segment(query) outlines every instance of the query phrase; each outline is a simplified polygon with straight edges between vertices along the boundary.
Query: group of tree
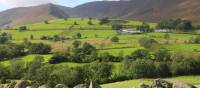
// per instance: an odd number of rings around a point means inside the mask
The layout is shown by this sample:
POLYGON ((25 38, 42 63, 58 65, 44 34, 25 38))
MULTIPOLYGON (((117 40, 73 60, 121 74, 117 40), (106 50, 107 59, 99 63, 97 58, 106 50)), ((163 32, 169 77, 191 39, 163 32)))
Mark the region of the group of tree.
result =
MULTIPOLYGON (((16 60, 12 61, 10 66, 11 67, 7 68, 2 64, 0 64, 0 79, 21 79, 32 80, 32 81, 36 86, 44 84, 48 84, 49 86, 53 87, 57 84, 61 84, 59 83, 65 84, 71 87, 81 83, 87 83, 92 80, 98 83, 104 83, 124 80, 128 79, 139 78, 145 78, 164 77, 168 77, 180 75, 199 75, 200 73, 199 69, 200 67, 200 58, 194 57, 185 56, 181 54, 177 54, 175 55, 171 52, 165 48, 160 48, 154 52, 152 52, 146 49, 140 49, 135 51, 131 54, 122 58, 122 68, 118 70, 120 74, 114 74, 113 71, 113 66, 115 66, 110 63, 106 63, 114 59, 115 57, 110 56, 109 53, 105 53, 100 55, 96 57, 96 61, 93 61, 83 66, 71 68, 67 66, 62 65, 58 66, 48 64, 43 62, 44 61, 43 57, 39 56, 35 57, 36 58, 32 61, 26 64, 20 60, 16 60)), ((87 56, 90 55, 92 48, 91 46, 87 44, 83 45, 85 47, 78 46, 77 48, 77 44, 75 44, 76 49, 80 49, 78 51, 87 55, 87 56), (86 51, 82 49, 86 49, 88 51, 86 51)), ((84 58, 81 57, 79 60, 84 58)), ((92 58, 95 59, 95 57, 92 58)))
POLYGON ((101 18, 100 21, 100 23, 98 24, 102 25, 110 23, 110 22, 109 18, 105 17, 106 18, 101 18))
POLYGON ((40 85, 46 84, 50 86, 52 88, 54 88, 56 84, 64 84, 69 86, 72 87, 78 84, 84 83, 88 83, 92 80, 99 83, 104 83, 110 80, 111 79, 113 66, 114 65, 102 62, 94 62, 81 67, 69 68, 71 67, 65 66, 55 66, 47 64, 44 63, 44 61, 43 57, 39 56, 36 56, 34 60, 30 62, 26 63, 22 61, 24 60, 19 60, 11 61, 10 67, 8 69, 4 64, 0 64, 0 80, 11 79, 9 80, 18 79, 30 80, 32 81, 34 85, 32 85, 36 88, 40 85))
POLYGON ((55 52, 54 51, 53 56, 50 60, 49 63, 54 64, 60 63, 63 62, 70 62, 87 63, 97 61, 104 61, 119 62, 123 59, 122 58, 117 56, 114 56, 109 53, 99 53, 97 49, 97 48, 92 45, 88 43, 83 43, 80 41, 75 41, 72 43, 73 47, 74 48, 72 48, 67 51, 59 52, 55 52))
POLYGON ((170 51, 164 48, 160 48, 160 49, 153 53, 152 53, 149 51, 144 49, 140 50, 138 50, 133 53, 127 58, 124 59, 122 69, 121 71, 122 77, 133 78, 146 78, 163 77, 169 77, 179 75, 195 75, 200 74, 200 71, 198 70, 200 66, 200 58, 196 57, 190 57, 180 54, 173 55, 170 51))
POLYGON ((123 27, 123 25, 119 24, 113 24, 112 27, 113 30, 121 30, 123 27))
POLYGON ((166 29, 177 30, 181 30, 186 31, 194 29, 194 28, 191 21, 185 20, 178 19, 174 20, 168 20, 162 21, 158 23, 157 28, 162 29, 166 29))
POLYGON ((140 45, 144 47, 145 48, 151 49, 157 46, 158 45, 159 45, 158 41, 157 41, 154 39, 145 37, 140 39, 138 40, 140 41, 138 41, 140 45))
POLYGON ((27 26, 20 26, 19 29, 19 31, 24 31, 28 30, 27 26))
POLYGON ((67 39, 58 35, 53 35, 55 36, 42 36, 41 35, 40 40, 45 40, 58 41, 63 41, 67 39))
POLYGON ((36 43, 26 42, 28 43, 17 44, 7 43, 9 44, 4 44, 0 45, 0 60, 13 59, 17 57, 26 55, 27 54, 49 54, 51 51, 51 46, 50 46, 46 44, 40 43, 36 43))
POLYGON ((12 39, 12 35, 8 33, 4 32, 2 33, 0 33, 0 44, 4 44, 10 42, 8 41, 12 39))
POLYGON ((141 31, 144 32, 152 32, 154 30, 152 29, 151 29, 149 24, 144 22, 143 21, 142 25, 138 25, 136 29, 141 31))

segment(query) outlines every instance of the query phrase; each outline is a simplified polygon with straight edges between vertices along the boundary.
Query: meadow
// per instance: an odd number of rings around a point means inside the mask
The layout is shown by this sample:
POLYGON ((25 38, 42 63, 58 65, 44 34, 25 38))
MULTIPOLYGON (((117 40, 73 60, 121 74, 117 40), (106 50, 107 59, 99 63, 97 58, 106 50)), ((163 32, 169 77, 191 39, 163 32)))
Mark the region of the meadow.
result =
MULTIPOLYGON (((155 49, 162 47, 166 48, 172 52, 181 53, 190 53, 193 55, 200 55, 200 44, 188 44, 189 40, 193 39, 199 35, 200 31, 198 30, 194 32, 182 33, 156 33, 154 32, 138 34, 118 34, 117 31, 112 29, 112 25, 118 23, 125 25, 129 25, 136 26, 140 25, 144 22, 138 21, 133 21, 114 19, 111 20, 111 23, 103 25, 100 25, 98 19, 92 19, 92 25, 88 24, 89 19, 85 18, 69 18, 65 19, 49 20, 47 25, 43 22, 32 24, 26 25, 29 30, 23 31, 16 30, 20 27, 14 27, 13 30, 0 30, 1 33, 5 32, 12 35, 12 40, 9 42, 20 44, 18 43, 23 43, 25 38, 34 43, 39 43, 41 42, 52 46, 52 51, 67 50, 68 47, 72 47, 72 43, 77 40, 82 42, 82 44, 86 42, 91 44, 96 47, 98 52, 103 53, 108 52, 114 56, 124 55, 124 56, 132 54, 136 50, 145 48, 137 42, 142 38, 146 37, 155 39, 159 42, 159 46, 155 47, 155 49), (61 42, 62 41, 45 40, 41 40, 41 36, 54 36, 58 35, 67 39, 61 42), (112 42, 110 38, 117 36, 120 40, 117 42, 112 42), (79 33, 81 34, 81 38, 77 39, 73 36, 79 33), (166 34, 168 34, 168 38, 165 38, 166 34), (33 39, 29 38, 33 35, 33 39), (75 21, 78 24, 74 25, 75 21)), ((56 66, 67 66, 71 68, 82 66, 84 66, 91 63, 85 63, 65 62, 57 64, 50 64, 48 63, 50 59, 53 55, 51 54, 43 55, 35 54, 31 54, 25 56, 16 58, 15 60, 22 60, 26 64, 34 60, 35 56, 43 56, 46 64, 56 66)), ((102 85, 103 88, 137 88, 140 83, 145 83, 150 84, 153 79, 138 79, 134 80, 112 83, 102 85)), ((167 78, 168 79, 179 80, 187 82, 193 84, 200 84, 200 76, 179 76, 181 77, 167 78), (194 79, 192 78, 197 77, 194 79)), ((118 75, 121 68, 121 62, 109 62, 114 65, 113 73, 118 75)), ((157 23, 149 22, 150 28, 156 28, 157 23)), ((0 62, 8 66, 12 60, 8 60, 0 62)), ((128 29, 134 30, 137 28, 133 27, 128 29)), ((152 52, 154 50, 149 50, 152 52)))

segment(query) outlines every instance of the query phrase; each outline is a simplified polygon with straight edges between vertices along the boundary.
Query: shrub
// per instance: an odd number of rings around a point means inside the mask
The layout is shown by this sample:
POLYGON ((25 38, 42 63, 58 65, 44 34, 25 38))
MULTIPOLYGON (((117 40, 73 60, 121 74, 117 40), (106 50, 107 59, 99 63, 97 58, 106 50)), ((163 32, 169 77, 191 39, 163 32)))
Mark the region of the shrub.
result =
MULTIPOLYGON (((155 71, 156 67, 157 66, 155 66, 153 61, 149 60, 135 60, 137 61, 130 62, 128 62, 132 64, 127 64, 128 65, 125 71, 126 73, 125 75, 132 78, 151 78, 157 76, 155 75, 156 73, 156 69, 155 71)), ((125 67, 127 65, 125 64, 124 64, 125 67)))
POLYGON ((119 24, 113 24, 112 27, 112 29, 117 30, 119 30, 123 28, 123 26, 119 24))
POLYGON ((114 42, 119 42, 119 38, 116 36, 115 36, 111 38, 111 41, 114 42))
POLYGON ((46 54, 50 53, 51 49, 51 46, 41 43, 33 43, 27 46, 28 50, 29 53, 34 54, 46 54))
POLYGON ((102 24, 106 24, 110 22, 109 18, 105 17, 107 18, 104 18, 100 19, 100 23, 98 24, 104 25, 102 24))
POLYGON ((112 70, 113 66, 111 64, 105 63, 93 62, 95 63, 92 63, 88 65, 87 64, 84 68, 85 73, 84 71, 85 75, 85 79, 88 81, 92 80, 99 83, 103 83, 109 80, 112 74, 112 70))
POLYGON ((143 38, 139 39, 139 41, 140 45, 144 47, 145 48, 151 49, 155 47, 159 44, 155 39, 147 38, 143 38))

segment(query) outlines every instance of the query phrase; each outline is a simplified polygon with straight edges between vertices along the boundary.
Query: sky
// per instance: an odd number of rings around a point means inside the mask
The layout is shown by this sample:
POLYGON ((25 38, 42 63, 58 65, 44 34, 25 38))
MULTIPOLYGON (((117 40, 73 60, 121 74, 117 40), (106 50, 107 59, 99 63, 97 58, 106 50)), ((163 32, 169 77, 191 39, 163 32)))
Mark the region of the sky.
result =
MULTIPOLYGON (((93 1, 102 1, 100 0, 0 0, 0 11, 1 11, 11 8, 17 7, 21 7, 32 6, 41 4, 52 3, 61 5, 69 7, 74 7, 81 4, 93 1)), ((112 0, 108 0, 106 1, 110 1, 112 0)), ((113 0, 111 1, 115 1, 117 0, 113 0)))

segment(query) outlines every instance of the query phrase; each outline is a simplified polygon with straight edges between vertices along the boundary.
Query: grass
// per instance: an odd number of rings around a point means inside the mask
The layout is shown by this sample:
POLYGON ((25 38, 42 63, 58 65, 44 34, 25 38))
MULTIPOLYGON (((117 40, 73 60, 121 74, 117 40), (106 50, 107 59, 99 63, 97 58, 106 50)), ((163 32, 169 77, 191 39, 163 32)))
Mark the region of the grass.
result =
MULTIPOLYGON (((152 83, 152 79, 136 79, 132 80, 126 81, 111 83, 101 85, 102 87, 103 88, 139 88, 139 85, 143 83, 146 84, 150 84, 152 83)), ((200 83, 200 76, 181 76, 177 77, 167 78, 164 79, 173 80, 177 80, 181 81, 195 85, 199 85, 200 83)))
POLYGON ((33 24, 27 25, 28 29, 33 30, 49 30, 64 29, 68 29, 73 25, 75 26, 72 28, 111 28, 111 26, 107 25, 101 25, 99 24, 99 20, 95 19, 92 20, 93 25, 88 25, 88 23, 89 19, 85 18, 84 19, 80 18, 71 18, 66 20, 62 19, 48 21, 49 23, 50 24, 45 24, 44 22, 33 24), (74 25, 74 22, 77 22, 78 25, 74 25))
MULTIPOLYGON (((28 63, 35 59, 36 56, 43 56, 44 62, 45 63, 47 63, 52 56, 51 54, 47 55, 46 55, 33 54, 29 55, 21 57, 16 58, 15 60, 21 60, 26 63, 28 63)), ((8 61, 4 61, 0 62, 1 64, 2 62, 5 66, 9 66, 10 65, 10 61, 13 61, 11 60, 6 60, 8 61)))
POLYGON ((190 52, 200 52, 200 45, 198 44, 179 44, 177 45, 166 45, 165 47, 172 51, 183 52, 187 52, 185 51, 190 52))

